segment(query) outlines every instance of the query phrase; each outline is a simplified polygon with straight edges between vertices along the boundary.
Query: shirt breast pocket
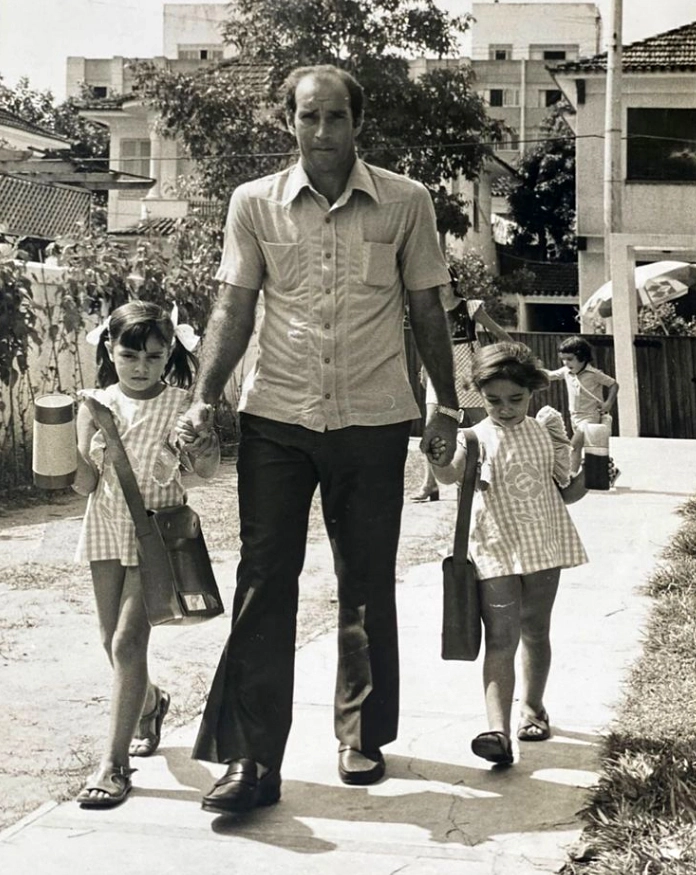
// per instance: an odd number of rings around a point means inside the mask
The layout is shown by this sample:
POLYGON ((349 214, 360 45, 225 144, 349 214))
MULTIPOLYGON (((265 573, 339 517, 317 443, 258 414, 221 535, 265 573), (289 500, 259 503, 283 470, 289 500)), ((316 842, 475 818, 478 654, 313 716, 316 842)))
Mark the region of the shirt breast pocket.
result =
POLYGON ((369 286, 391 286, 396 282, 398 275, 397 252, 396 244, 371 242, 364 242, 363 247, 364 256, 363 267, 363 282, 369 286))
POLYGON ((266 262, 266 269, 270 282, 271 287, 286 291, 294 289, 300 285, 299 246, 295 243, 272 243, 261 240, 261 245, 266 262))

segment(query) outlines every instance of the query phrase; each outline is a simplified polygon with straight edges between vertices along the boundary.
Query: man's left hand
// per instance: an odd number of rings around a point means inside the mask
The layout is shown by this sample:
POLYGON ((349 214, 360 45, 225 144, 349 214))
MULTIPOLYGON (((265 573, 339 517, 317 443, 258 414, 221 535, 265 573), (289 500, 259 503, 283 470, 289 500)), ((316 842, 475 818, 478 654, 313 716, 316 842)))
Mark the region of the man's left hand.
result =
POLYGON ((420 445, 421 451, 425 453, 430 462, 437 467, 444 467, 451 462, 456 448, 457 436, 457 423, 453 418, 437 412, 425 426, 420 445))

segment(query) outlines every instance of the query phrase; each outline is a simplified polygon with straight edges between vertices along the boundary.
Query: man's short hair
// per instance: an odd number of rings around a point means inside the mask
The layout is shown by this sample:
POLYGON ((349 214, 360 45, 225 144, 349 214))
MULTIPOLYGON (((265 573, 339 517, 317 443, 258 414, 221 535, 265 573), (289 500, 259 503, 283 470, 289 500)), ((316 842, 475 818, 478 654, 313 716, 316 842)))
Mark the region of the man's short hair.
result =
POLYGON ((351 111, 354 125, 362 118, 364 110, 364 92, 362 87, 350 73, 334 65, 326 64, 322 65, 306 66, 297 68, 290 72, 281 89, 286 115, 293 116, 296 110, 296 90, 301 80, 308 76, 334 76, 342 82, 348 91, 351 111))

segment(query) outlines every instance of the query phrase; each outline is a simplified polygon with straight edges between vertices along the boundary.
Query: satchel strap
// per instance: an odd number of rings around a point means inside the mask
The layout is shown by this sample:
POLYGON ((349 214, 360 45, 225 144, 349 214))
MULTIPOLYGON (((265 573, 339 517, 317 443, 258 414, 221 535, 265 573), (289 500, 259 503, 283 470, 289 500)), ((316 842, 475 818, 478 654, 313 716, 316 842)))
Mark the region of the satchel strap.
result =
POLYGON ((453 555, 456 561, 465 561, 467 557, 470 520, 479 454, 479 440, 474 430, 466 427, 462 430, 466 443, 466 462, 460 494, 454 540, 453 555))
POLYGON ((118 477, 127 504, 135 525, 137 536, 146 534, 150 529, 147 511, 133 471, 110 410, 96 399, 90 396, 85 396, 84 401, 97 424, 104 434, 105 442, 118 477))

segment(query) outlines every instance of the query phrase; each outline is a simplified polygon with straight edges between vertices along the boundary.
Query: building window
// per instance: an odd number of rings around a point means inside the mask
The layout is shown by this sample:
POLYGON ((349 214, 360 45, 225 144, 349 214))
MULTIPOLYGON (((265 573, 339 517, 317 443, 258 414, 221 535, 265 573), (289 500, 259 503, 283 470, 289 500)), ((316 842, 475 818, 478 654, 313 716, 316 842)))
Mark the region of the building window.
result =
POLYGON ((548 108, 559 102, 562 98, 562 92, 557 89, 547 89, 539 91, 539 106, 548 108))
POLYGON ((489 48, 489 59, 499 61, 509 60, 512 59, 512 45, 491 45, 489 48))
POLYGON ((502 151, 519 150, 519 134, 515 129, 511 129, 507 137, 498 143, 495 143, 493 147, 495 151, 502 151))
POLYGON ((543 60, 554 60, 552 61, 566 60, 567 55, 566 50, 555 49, 543 50, 543 60))
POLYGON ((647 109, 629 108, 627 112, 627 179, 632 180, 657 180, 667 182, 696 182, 696 109, 647 109))
POLYGON ((91 93, 94 98, 106 98, 108 95, 108 90, 107 86, 91 86, 91 93))
POLYGON ((491 107, 507 107, 519 105, 519 91, 515 89, 494 89, 489 89, 488 96, 488 102, 491 107))
POLYGON ((212 45, 199 45, 178 45, 178 58, 181 60, 219 60, 223 58, 223 48, 212 45))
POLYGON ((149 139, 126 139, 121 141, 121 169, 123 172, 146 177, 150 177, 150 166, 151 144, 149 139))

